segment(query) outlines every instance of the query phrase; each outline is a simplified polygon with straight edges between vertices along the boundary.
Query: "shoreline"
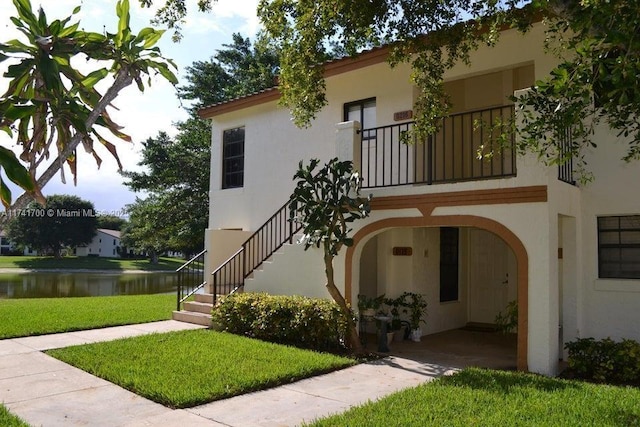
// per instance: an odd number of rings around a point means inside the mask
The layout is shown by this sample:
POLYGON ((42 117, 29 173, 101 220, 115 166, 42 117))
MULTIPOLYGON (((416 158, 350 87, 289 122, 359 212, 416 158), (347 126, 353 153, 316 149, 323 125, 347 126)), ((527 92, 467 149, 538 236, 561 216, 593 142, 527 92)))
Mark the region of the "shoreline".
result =
POLYGON ((34 269, 18 267, 5 268, 0 268, 0 274, 17 274, 40 273, 84 273, 107 274, 112 274, 116 275, 123 274, 134 274, 175 273, 175 270, 134 270, 129 269, 125 270, 111 269, 71 269, 67 268, 53 269, 49 268, 39 269, 34 269))

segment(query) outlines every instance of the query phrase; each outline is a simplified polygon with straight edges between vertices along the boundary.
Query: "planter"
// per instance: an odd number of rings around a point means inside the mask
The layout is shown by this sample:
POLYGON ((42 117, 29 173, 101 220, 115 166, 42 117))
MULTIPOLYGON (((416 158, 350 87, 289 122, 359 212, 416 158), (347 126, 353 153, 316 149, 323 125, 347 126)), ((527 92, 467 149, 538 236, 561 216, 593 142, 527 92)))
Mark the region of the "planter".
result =
POLYGON ((387 345, 391 345, 392 341, 393 343, 395 333, 393 332, 387 332, 387 345))
POLYGON ((421 342, 422 330, 419 328, 415 329, 412 329, 410 333, 410 337, 411 341, 417 342, 421 342))
POLYGON ((405 330, 404 329, 396 330, 394 332, 394 337, 393 341, 396 342, 400 342, 404 341, 405 330))
POLYGON ((362 317, 367 318, 365 319, 370 319, 374 317, 376 312, 375 309, 371 308, 367 308, 369 309, 363 309, 361 313, 362 317))

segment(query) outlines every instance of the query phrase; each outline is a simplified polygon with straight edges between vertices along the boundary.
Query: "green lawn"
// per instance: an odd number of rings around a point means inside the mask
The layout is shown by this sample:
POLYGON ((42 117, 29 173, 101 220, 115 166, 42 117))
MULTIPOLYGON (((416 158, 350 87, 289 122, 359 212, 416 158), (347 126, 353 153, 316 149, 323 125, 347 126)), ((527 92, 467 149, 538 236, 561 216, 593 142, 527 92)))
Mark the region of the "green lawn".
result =
POLYGON ((173 293, 152 295, 118 296, 62 298, 24 299, 0 299, 0 339, 5 338, 46 334, 104 327, 164 320, 170 319, 172 310, 175 309, 176 297, 173 293))
POLYGON ((190 407, 215 400, 287 383, 317 374, 331 371, 355 364, 354 360, 329 354, 324 354, 260 341, 230 334, 204 330, 194 330, 160 334, 156 334, 47 351, 50 355, 123 387, 135 393, 170 407, 179 408, 190 407))
POLYGON ((169 258, 160 258, 159 264, 152 264, 148 259, 137 260, 113 258, 89 257, 79 257, 71 256, 59 258, 49 257, 27 256, 0 256, 0 268, 48 269, 79 269, 102 270, 121 270, 174 271, 186 261, 181 259, 169 258))
POLYGON ((640 389, 600 385, 550 378, 528 374, 470 368, 451 376, 441 378, 433 382, 393 394, 376 402, 366 404, 339 415, 316 421, 310 425, 315 427, 338 426, 383 426, 387 427, 402 426, 570 426, 640 426, 640 389))
POLYGON ((5 427, 29 427, 29 425, 17 417, 8 412, 8 410, 0 403, 0 426, 5 427))

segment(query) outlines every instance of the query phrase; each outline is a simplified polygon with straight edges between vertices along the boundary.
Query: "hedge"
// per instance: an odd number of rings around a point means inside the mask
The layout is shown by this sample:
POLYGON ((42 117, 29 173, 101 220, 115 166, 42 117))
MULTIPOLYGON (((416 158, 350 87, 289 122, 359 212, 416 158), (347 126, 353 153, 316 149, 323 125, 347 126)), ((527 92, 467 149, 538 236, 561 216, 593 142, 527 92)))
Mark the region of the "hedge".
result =
POLYGON ((634 340, 626 339, 616 342, 609 338, 597 341, 593 338, 584 338, 565 344, 569 354, 568 365, 576 376, 588 380, 607 383, 640 385, 640 343, 634 340))
POLYGON ((330 300, 295 296, 281 296, 262 293, 237 293, 222 299, 212 311, 212 322, 224 331, 266 341, 321 351, 334 351, 344 349, 344 340, 347 328, 347 320, 337 304, 330 300))

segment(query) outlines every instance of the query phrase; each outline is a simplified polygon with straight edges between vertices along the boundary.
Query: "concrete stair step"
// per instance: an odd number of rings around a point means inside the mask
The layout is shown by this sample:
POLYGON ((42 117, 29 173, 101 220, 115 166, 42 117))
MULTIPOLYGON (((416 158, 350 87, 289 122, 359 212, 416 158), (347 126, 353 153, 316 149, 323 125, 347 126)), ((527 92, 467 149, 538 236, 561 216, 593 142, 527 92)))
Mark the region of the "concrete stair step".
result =
POLYGON ((213 294, 209 293, 206 293, 202 294, 196 294, 194 295, 195 299, 196 302, 213 304, 213 294))
POLYGON ((172 315, 172 319, 174 320, 211 327, 211 314, 205 314, 203 313, 186 311, 182 310, 183 311, 173 311, 172 315))
POLYGON ((183 304, 184 311, 204 313, 205 314, 210 314, 213 308, 213 304, 208 302, 188 301, 183 304))

